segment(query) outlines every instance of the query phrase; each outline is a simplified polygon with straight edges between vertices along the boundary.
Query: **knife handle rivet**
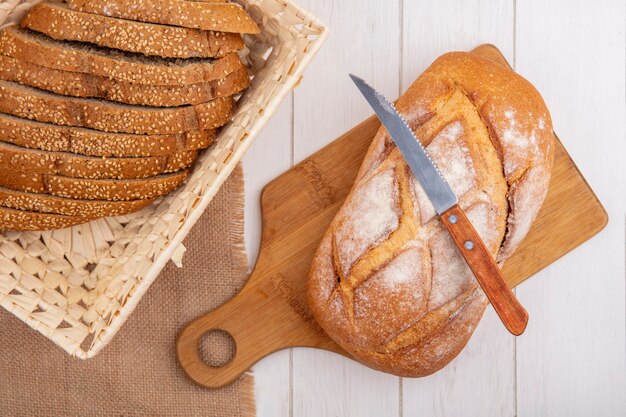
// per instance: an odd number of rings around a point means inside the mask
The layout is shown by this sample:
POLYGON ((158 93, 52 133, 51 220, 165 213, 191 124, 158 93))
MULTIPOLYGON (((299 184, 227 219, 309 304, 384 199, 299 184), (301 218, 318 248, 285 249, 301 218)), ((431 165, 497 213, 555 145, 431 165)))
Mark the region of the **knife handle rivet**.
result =
POLYGON ((474 242, 470 240, 468 240, 464 242, 464 247, 468 250, 473 250, 474 246, 474 242))
POLYGON ((458 219, 455 215, 451 215, 450 214, 449 219, 448 219, 451 224, 456 224, 458 220, 458 219))

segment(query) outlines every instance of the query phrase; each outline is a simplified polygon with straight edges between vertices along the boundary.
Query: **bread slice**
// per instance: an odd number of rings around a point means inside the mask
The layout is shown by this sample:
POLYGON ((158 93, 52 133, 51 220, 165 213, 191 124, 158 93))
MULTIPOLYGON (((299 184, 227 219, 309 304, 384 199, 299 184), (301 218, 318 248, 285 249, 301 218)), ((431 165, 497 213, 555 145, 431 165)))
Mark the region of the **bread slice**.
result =
POLYGON ((63 176, 37 173, 15 172, 9 172, 5 170, 0 170, 0 186, 18 191, 49 194, 57 196, 76 199, 122 201, 150 199, 167 194, 180 185, 188 175, 189 171, 185 170, 141 179, 128 179, 124 180, 112 179, 82 179, 63 176))
POLYGON ((132 21, 94 14, 81 12, 70 9, 62 3, 40 3, 32 8, 21 22, 21 26, 45 34, 54 39, 85 42, 116 49, 148 55, 169 58, 206 58, 215 57, 219 58, 243 48, 244 44, 240 35, 236 33, 226 33, 132 21))
POLYGON ((89 219, 81 217, 28 211, 18 210, 4 207, 0 207, 0 230, 11 231, 36 231, 43 230, 60 229, 87 222, 89 219))
POLYGON ((154 198, 149 199, 125 201, 90 200, 76 199, 72 199, 45 194, 32 193, 12 190, 4 187, 0 187, 0 206, 6 208, 21 210, 81 217, 89 219, 93 219, 108 216, 114 216, 127 214, 139 210, 153 202, 154 198))
POLYGON ((167 108, 125 105, 94 99, 74 98, 62 96, 19 84, 0 80, 0 111, 20 117, 66 126, 84 127, 109 132, 140 134, 167 134, 214 129, 227 123, 233 113, 234 101, 232 97, 223 97, 194 106, 167 108))
POLYGON ((0 79, 16 82, 59 94, 68 96, 97 98, 129 104, 134 104, 159 107, 166 107, 198 104, 213 100, 218 97, 229 96, 237 94, 249 86, 249 79, 247 70, 243 64, 237 69, 223 78, 205 83, 186 86, 151 86, 118 81, 95 75, 51 69, 14 58, 0 55, 0 79))
POLYGON ((242 7, 235 3, 177 0, 68 0, 69 7, 75 10, 131 20, 164 24, 170 25, 225 32, 250 33, 259 33, 259 28, 242 7))
POLYGON ((198 151, 184 151, 164 156, 128 158, 107 158, 87 156, 64 152, 54 152, 25 148, 0 141, 0 170, 5 170, 9 172, 19 172, 62 175, 75 178, 98 179, 106 178, 115 179, 129 179, 144 178, 164 173, 173 172, 190 167, 197 159, 198 151))
POLYGON ((113 157, 127 157, 160 156, 188 150, 206 149, 214 140, 216 131, 212 130, 188 132, 180 134, 160 135, 137 135, 102 132, 90 129, 68 127, 33 121, 0 113, 0 141, 11 143, 23 147, 50 151, 67 152, 90 156, 113 157))
POLYGON ((198 84, 220 79, 241 66, 241 61, 237 53, 231 53, 220 59, 173 59, 157 58, 109 49, 76 42, 56 41, 35 32, 11 26, 0 31, 0 55, 8 56, 53 69, 97 75, 120 81, 148 85, 185 86, 191 84, 198 84))

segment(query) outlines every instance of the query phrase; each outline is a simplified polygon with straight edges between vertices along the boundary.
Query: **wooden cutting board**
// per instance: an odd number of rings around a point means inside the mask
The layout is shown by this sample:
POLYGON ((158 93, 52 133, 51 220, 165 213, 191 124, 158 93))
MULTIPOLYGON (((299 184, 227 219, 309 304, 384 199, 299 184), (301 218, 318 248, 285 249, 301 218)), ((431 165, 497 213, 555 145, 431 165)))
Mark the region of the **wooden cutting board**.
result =
MULTIPOLYGON (((378 118, 370 118, 268 184, 263 191, 261 199, 263 218, 262 242, 256 265, 246 286, 228 303, 189 323, 177 337, 177 357, 185 373, 198 384, 212 389, 231 383, 256 362, 273 352, 290 347, 307 346, 347 354, 327 336, 312 318, 306 302, 305 285, 309 267, 320 240, 348 193, 369 145, 380 125, 378 118), (220 367, 212 367, 202 361, 199 351, 200 340, 209 330, 227 331, 235 341, 236 353, 230 362, 220 367)), ((515 286, 589 239, 605 227, 609 219, 605 210, 557 138, 555 163, 548 195, 532 228, 522 244, 504 266, 503 272, 508 284, 515 286)), ((499 51, 493 45, 481 45, 472 52, 508 65, 499 51)), ((529 326, 533 326, 533 314, 531 310, 529 326)))

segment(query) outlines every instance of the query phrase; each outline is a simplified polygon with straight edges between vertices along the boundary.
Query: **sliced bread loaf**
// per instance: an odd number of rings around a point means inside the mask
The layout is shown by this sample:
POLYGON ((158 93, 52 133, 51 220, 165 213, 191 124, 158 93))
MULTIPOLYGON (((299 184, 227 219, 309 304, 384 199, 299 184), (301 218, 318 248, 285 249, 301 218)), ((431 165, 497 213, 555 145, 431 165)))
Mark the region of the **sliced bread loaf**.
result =
POLYGON ((4 187, 0 187, 0 206, 13 209, 80 217, 91 219, 107 216, 111 216, 122 215, 139 210, 153 202, 154 198, 150 199, 123 201, 90 200, 76 199, 72 199, 45 194, 32 193, 12 190, 4 187))
POLYGON ((0 80, 0 111, 20 117, 66 126, 84 127, 109 132, 140 134, 169 134, 200 130, 214 129, 227 123, 231 117, 234 107, 233 97, 222 97, 200 105, 169 108, 161 108, 141 106, 124 105, 101 100, 66 97, 19 84, 0 80))
POLYGON ((229 96, 237 94, 249 86, 249 80, 247 69, 242 65, 224 78, 204 83, 185 86, 156 86, 128 83, 90 74, 72 72, 52 69, 11 57, 0 55, 0 79, 16 82, 59 94, 68 96, 97 98, 129 104, 134 104, 159 107, 165 107, 200 104, 218 97, 229 96))
POLYGON ((90 220, 82 217, 27 211, 19 210, 4 207, 0 207, 0 230, 23 231, 31 231, 55 229, 60 229, 87 222, 90 220))
POLYGON ((80 41, 121 50, 168 58, 198 58, 221 57, 243 48, 244 44, 240 35, 236 33, 226 33, 132 21, 72 10, 62 3, 40 3, 32 8, 21 22, 22 27, 43 33, 57 40, 80 41))
POLYGON ((233 3, 226 2, 175 0, 68 0, 69 7, 75 10, 131 20, 210 30, 225 32, 250 33, 259 33, 259 28, 240 5, 233 3))
POLYGON ((4 142, 0 142, 0 170, 45 174, 56 174, 75 178, 98 179, 106 178, 115 179, 128 179, 145 178, 164 173, 173 172, 190 167, 198 156, 198 151, 185 151, 163 156, 128 158, 107 158, 87 156, 64 152, 54 152, 25 148, 4 142))
POLYGON ((35 32, 11 26, 0 31, 0 55, 8 56, 49 68, 97 75, 120 81, 140 84, 155 85, 181 86, 204 83, 219 79, 241 67, 241 61, 237 53, 231 53, 219 59, 170 59, 149 57, 139 54, 128 53, 75 42, 57 41, 35 32))
POLYGON ((189 171, 185 170, 141 179, 128 179, 124 180, 108 179, 82 179, 56 175, 19 172, 11 172, 4 170, 0 170, 0 186, 14 190, 35 193, 45 193, 68 198, 92 200, 103 200, 118 201, 141 200, 153 198, 167 194, 180 185, 188 175, 189 171))
POLYGON ((161 135, 138 135, 102 132, 90 129, 59 126, 16 117, 0 113, 0 141, 16 144, 23 147, 50 151, 69 152, 83 155, 109 157, 132 157, 168 155, 177 152, 207 148, 214 141, 216 130, 195 131, 177 134, 161 135))

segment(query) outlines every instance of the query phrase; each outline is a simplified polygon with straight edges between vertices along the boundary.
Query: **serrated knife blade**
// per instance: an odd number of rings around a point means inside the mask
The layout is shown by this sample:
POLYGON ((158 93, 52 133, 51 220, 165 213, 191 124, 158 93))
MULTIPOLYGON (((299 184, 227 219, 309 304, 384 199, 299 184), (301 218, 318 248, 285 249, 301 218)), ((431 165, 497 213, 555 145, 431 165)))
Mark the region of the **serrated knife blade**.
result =
POLYGON ((445 179, 420 142, 401 115, 397 112, 393 104, 361 78, 350 73, 350 76, 389 133, 395 143, 400 150, 410 168, 432 203, 436 211, 440 215, 459 202, 457 197, 445 179))
POLYGON ((506 328, 514 335, 520 335, 525 330, 528 320, 528 314, 506 283, 496 262, 460 206, 456 195, 411 129, 392 103, 362 79, 350 73, 351 78, 370 105, 394 141, 408 165, 433 205, 441 220, 450 233, 456 245, 506 328))

